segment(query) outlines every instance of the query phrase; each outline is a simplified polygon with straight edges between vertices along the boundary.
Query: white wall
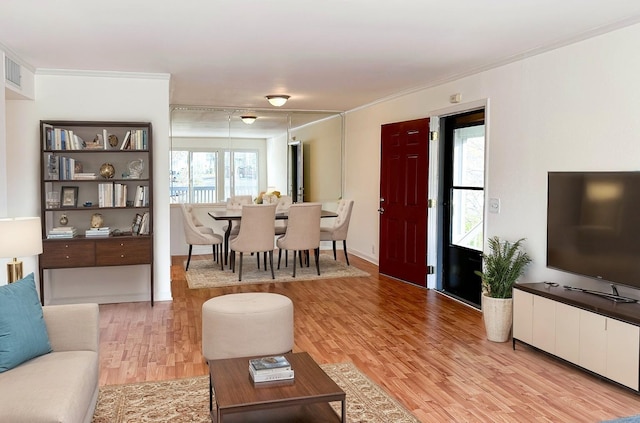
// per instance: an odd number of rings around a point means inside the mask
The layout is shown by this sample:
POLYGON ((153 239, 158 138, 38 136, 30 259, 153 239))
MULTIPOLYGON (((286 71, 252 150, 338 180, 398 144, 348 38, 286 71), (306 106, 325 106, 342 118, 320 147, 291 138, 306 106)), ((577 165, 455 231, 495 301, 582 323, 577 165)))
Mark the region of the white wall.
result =
POLYGON ((526 247, 534 261, 525 278, 532 281, 549 280, 589 284, 584 280, 546 268, 546 177, 549 170, 640 170, 640 58, 637 47, 640 43, 640 25, 636 25, 436 87, 426 89, 347 113, 346 118, 345 197, 355 199, 348 243, 351 251, 376 263, 378 256, 378 217, 380 124, 429 116, 436 111, 450 107, 449 94, 461 93, 463 102, 487 101, 487 172, 486 196, 501 199, 501 214, 486 214, 486 237, 497 235, 509 239, 527 238, 526 247))
MULTIPOLYGON (((169 216, 169 76, 165 74, 129 74, 94 72, 38 71, 36 75, 36 115, 26 124, 29 133, 38 129, 38 120, 75 120, 148 121, 152 123, 154 164, 153 170, 154 184, 154 214, 155 300, 171 300, 170 279, 169 216)), ((100 303, 149 300, 149 266, 135 266, 113 267, 86 269, 64 269, 45 272, 45 303, 63 303, 95 301, 100 303)), ((31 162, 39 163, 39 153, 30 151, 39 148, 38 135, 31 134, 23 139, 14 141, 36 146, 29 149, 29 155, 20 158, 25 167, 31 162)), ((22 188, 37 197, 39 189, 32 186, 26 186, 22 188)))

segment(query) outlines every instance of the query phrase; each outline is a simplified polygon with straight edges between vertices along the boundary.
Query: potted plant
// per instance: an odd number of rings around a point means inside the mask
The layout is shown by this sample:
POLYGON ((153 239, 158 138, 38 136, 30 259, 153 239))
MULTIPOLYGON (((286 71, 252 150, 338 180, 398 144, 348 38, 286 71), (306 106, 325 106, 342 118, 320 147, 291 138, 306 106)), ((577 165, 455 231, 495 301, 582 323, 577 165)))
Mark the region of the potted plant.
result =
POLYGON ((474 272, 481 277, 483 290, 482 299, 482 311, 488 340, 496 342, 507 342, 511 331, 513 312, 512 308, 513 304, 512 293, 513 286, 523 273, 527 265, 531 262, 531 258, 521 247, 524 237, 515 242, 503 241, 496 236, 488 239, 489 254, 483 254, 483 272, 478 271, 474 272))

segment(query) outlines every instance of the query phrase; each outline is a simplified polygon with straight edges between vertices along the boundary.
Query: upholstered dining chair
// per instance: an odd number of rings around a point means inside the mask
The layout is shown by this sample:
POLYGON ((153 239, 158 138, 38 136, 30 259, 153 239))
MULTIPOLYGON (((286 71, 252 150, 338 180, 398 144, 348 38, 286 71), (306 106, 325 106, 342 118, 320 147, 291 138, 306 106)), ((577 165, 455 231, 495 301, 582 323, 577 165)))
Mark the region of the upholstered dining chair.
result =
MULTIPOLYGON (((283 213, 288 211, 292 203, 292 197, 285 195, 281 195, 276 204, 276 213, 283 213)), ((287 226, 287 219, 280 219, 276 221, 275 230, 276 236, 285 234, 287 226)))
POLYGON ((296 251, 300 254, 304 251, 314 251, 317 274, 320 275, 319 258, 320 236, 321 203, 298 203, 290 206, 288 214, 287 232, 276 240, 276 244, 279 249, 278 260, 278 270, 280 267, 282 249, 286 251, 293 250, 293 278, 296 274, 296 251))
MULTIPOLYGON (((253 204, 251 195, 238 195, 227 198, 226 205, 227 210, 241 210, 243 205, 248 205, 253 204)), ((230 235, 237 235, 239 232, 240 221, 231 227, 230 235)), ((226 232, 228 226, 224 226, 222 230, 226 232)))
POLYGON ((333 226, 329 227, 320 227, 320 237, 321 241, 332 241, 333 247, 333 252, 334 260, 337 260, 336 251, 336 241, 343 240, 343 249, 346 262, 349 266, 349 260, 348 258, 346 241, 354 200, 348 200, 343 199, 339 200, 336 212, 339 215, 334 219, 333 226))
POLYGON ((192 249, 193 245, 212 245, 214 262, 216 259, 220 262, 222 271, 224 264, 220 252, 223 241, 223 237, 221 235, 215 234, 212 228, 202 225, 197 218, 193 214, 191 205, 180 204, 183 220, 183 227, 186 241, 189 245, 188 258, 185 271, 188 271, 189 266, 192 254, 192 249))
POLYGON ((236 252, 240 252, 239 273, 239 282, 242 278, 243 253, 264 253, 265 257, 264 263, 266 271, 266 253, 268 253, 272 279, 275 279, 273 267, 273 255, 275 231, 275 215, 276 205, 243 205, 239 233, 231 237, 229 244, 231 252, 231 266, 235 273, 235 260, 236 252))

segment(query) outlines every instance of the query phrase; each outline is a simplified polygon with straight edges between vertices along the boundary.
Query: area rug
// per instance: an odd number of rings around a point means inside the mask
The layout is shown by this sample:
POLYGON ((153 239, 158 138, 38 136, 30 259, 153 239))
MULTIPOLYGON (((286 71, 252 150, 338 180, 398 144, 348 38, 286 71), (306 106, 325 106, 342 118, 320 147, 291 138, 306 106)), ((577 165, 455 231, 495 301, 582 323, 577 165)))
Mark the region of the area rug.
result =
POLYGON ((640 423, 640 415, 636 415, 638 416, 625 417, 617 419, 603 421, 603 423, 640 423))
POLYGON ((206 288, 212 288, 235 285, 278 282, 289 282, 305 280, 326 279, 369 276, 369 274, 353 266, 348 266, 343 262, 335 260, 330 255, 320 254, 320 275, 317 275, 313 256, 309 267, 299 267, 299 261, 296 270, 296 277, 292 278, 292 271, 291 254, 288 267, 284 267, 284 257, 282 258, 281 269, 277 270, 277 254, 274 254, 274 270, 275 280, 271 278, 270 270, 265 271, 262 265, 262 255, 261 259, 261 268, 257 269, 257 261, 255 256, 245 256, 243 260, 243 270, 242 281, 238 281, 238 274, 239 258, 236 259, 236 274, 227 268, 221 272, 220 265, 210 260, 192 260, 186 275, 189 288, 193 289, 206 288))
MULTIPOLYGON (((167 422, 178 423, 210 423, 208 395, 208 376, 197 377, 160 382, 151 382, 106 386, 100 387, 99 397, 93 420, 94 423, 163 423, 167 422)), ((413 415, 359 370, 352 363, 322 364, 323 370, 346 392, 347 412, 347 422, 352 423, 420 423, 413 415)), ((340 402, 330 404, 340 413, 340 402)))

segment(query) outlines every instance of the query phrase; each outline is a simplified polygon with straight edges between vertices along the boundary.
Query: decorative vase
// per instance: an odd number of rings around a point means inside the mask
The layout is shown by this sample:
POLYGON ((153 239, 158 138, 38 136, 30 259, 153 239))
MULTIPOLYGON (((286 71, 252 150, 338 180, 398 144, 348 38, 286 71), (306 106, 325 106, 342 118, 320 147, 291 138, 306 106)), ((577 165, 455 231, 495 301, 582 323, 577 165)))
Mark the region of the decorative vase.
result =
POLYGON ((488 340, 494 342, 505 342, 509 340, 511 332, 513 315, 513 298, 496 298, 490 297, 483 293, 482 296, 482 312, 488 340))

